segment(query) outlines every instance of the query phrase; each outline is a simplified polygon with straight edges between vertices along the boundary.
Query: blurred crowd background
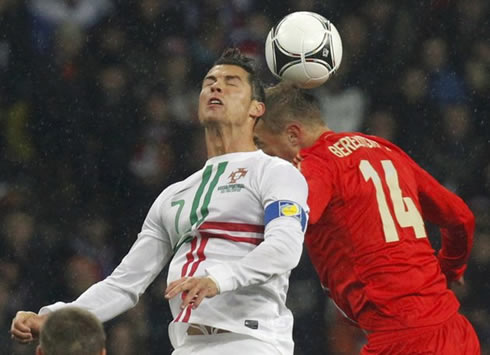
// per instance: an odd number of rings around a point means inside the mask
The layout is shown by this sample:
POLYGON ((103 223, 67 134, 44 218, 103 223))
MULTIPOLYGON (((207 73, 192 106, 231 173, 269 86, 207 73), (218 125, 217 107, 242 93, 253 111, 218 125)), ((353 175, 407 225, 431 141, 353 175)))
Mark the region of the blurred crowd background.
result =
MULTIPOLYGON (((166 186, 201 168, 206 159, 204 140, 196 118, 197 98, 202 77, 225 47, 233 45, 258 60, 265 82, 275 83, 264 64, 264 42, 271 25, 291 11, 309 10, 321 13, 336 25, 343 40, 344 58, 337 76, 313 92, 320 98, 331 129, 359 131, 388 138, 401 146, 441 182, 464 198, 477 217, 475 243, 464 286, 456 291, 462 303, 462 312, 471 320, 480 337, 483 354, 490 354, 490 91, 490 3, 485 0, 392 1, 388 0, 286 0, 282 1, 264 0, 0 0, 0 354, 33 354, 33 347, 13 344, 8 333, 12 316, 20 309, 38 310, 41 306, 59 300, 73 300, 90 285, 108 276, 134 241, 151 203, 166 186)), ((326 300, 306 256, 292 275, 288 302, 295 315, 296 354, 300 355, 355 354, 364 341, 357 331, 340 321, 335 309, 326 300)), ((138 307, 106 324, 109 355, 169 354, 171 350, 166 330, 171 317, 164 295, 165 271, 142 297, 138 307)), ((434 247, 438 248, 438 230, 429 225, 434 247)))

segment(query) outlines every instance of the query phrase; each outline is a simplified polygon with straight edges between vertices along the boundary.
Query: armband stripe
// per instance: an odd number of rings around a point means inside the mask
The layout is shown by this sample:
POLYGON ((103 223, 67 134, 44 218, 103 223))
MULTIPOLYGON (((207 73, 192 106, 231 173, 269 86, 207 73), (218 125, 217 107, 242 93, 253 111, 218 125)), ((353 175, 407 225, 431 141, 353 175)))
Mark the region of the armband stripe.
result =
POLYGON ((271 203, 265 208, 264 221, 265 226, 271 221, 277 218, 282 217, 291 217, 296 219, 300 222, 302 231, 305 232, 307 224, 307 215, 303 208, 298 204, 294 202, 285 200, 279 200, 271 203))

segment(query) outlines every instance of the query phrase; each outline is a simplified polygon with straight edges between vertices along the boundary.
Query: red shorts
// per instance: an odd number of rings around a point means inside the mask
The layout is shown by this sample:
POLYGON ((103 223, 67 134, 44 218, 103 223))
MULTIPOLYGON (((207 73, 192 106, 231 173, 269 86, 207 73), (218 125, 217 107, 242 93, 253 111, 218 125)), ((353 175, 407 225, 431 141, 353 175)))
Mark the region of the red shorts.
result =
POLYGON ((425 355, 480 355, 480 345, 476 334, 472 326, 466 318, 457 312, 456 314, 443 323, 438 325, 397 331, 375 332, 368 335, 368 343, 362 348, 361 355, 425 355))

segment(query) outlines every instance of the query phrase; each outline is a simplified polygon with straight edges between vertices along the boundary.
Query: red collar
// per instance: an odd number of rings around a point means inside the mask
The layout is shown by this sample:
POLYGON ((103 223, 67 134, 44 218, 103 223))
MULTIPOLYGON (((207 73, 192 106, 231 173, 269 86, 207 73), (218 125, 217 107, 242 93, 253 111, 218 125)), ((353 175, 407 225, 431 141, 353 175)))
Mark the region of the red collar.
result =
POLYGON ((315 149, 318 145, 320 145, 325 141, 332 135, 336 134, 336 132, 332 131, 327 131, 323 133, 322 133, 312 145, 308 147, 306 147, 300 150, 299 155, 300 156, 302 157, 305 154, 310 152, 315 149))

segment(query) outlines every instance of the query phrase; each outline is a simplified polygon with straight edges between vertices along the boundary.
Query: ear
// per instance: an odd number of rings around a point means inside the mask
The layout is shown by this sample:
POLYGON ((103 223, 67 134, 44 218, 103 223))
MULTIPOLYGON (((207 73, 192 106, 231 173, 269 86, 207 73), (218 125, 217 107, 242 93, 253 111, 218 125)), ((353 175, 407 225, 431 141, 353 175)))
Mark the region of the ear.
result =
POLYGON ((301 144, 301 143, 303 139, 303 128, 301 124, 297 122, 291 122, 293 123, 289 123, 286 127, 286 132, 288 141, 294 146, 302 145, 301 144))
POLYGON ((265 112, 265 104, 262 102, 255 100, 253 100, 250 107, 249 111, 249 115, 253 118, 255 119, 262 116, 265 112))

